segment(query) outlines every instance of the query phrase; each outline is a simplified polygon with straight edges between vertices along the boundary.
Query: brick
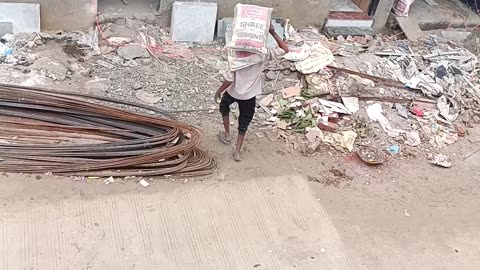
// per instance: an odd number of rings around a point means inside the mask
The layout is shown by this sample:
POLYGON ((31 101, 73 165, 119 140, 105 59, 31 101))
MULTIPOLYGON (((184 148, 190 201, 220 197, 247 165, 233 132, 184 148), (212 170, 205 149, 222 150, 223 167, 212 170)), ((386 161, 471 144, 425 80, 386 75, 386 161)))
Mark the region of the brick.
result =
POLYGON ((319 122, 318 124, 318 128, 320 128, 322 130, 330 132, 336 132, 338 128, 338 125, 335 123, 327 122, 329 123, 319 122))
POLYGON ((306 150, 306 151, 308 154, 312 154, 316 152, 321 144, 321 142, 319 141, 315 142, 314 142, 310 144, 309 145, 306 150))

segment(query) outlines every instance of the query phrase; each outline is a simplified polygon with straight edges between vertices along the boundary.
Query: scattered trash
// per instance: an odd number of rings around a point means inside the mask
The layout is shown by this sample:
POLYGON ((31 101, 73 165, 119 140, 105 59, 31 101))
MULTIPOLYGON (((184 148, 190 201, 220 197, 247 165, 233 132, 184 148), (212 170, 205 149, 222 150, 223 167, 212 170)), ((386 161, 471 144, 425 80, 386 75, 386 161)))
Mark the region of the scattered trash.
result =
POLYGON ((318 101, 322 107, 323 112, 327 113, 328 114, 335 112, 345 114, 352 114, 352 113, 346 106, 341 103, 329 101, 327 100, 319 99, 318 101))
POLYGON ((411 215, 406 208, 405 210, 404 208, 404 215, 408 217, 412 216, 411 215))
POLYGON ((405 132, 406 140, 406 144, 414 147, 420 145, 421 143, 421 139, 419 133, 416 131, 413 131, 409 132, 405 132))
POLYGON ((321 44, 323 43, 317 41, 309 42, 304 43, 309 47, 304 49, 308 52, 308 57, 305 59, 294 63, 297 70, 304 74, 310 74, 315 73, 326 67, 326 66, 330 64, 334 61, 334 57, 331 51, 321 44))
POLYGON ((445 168, 449 168, 453 165, 452 164, 449 158, 446 156, 442 154, 438 154, 433 156, 431 163, 437 166, 445 168))
POLYGON ((357 152, 358 155, 362 161, 370 165, 379 165, 384 163, 385 161, 385 157, 380 149, 374 147, 366 146, 361 146, 357 152))
POLYGON ((400 146, 398 145, 391 145, 388 150, 388 152, 392 155, 396 155, 400 153, 400 146))
POLYGON ((104 182, 106 185, 111 184, 115 182, 114 178, 112 176, 108 177, 108 178, 104 180, 104 182))
POLYGON ((149 186, 151 184, 147 182, 147 181, 143 179, 139 181, 139 184, 145 188, 149 186))
POLYGON ((344 105, 350 113, 354 114, 355 113, 360 109, 359 101, 357 97, 342 97, 342 100, 344 105))
POLYGON ((459 114, 458 108, 459 106, 457 102, 453 99, 447 97, 447 96, 443 96, 438 99, 438 103, 437 105, 441 115, 448 121, 451 122, 455 121, 459 114))
POLYGON ((5 57, 12 54, 13 53, 13 49, 12 49, 5 45, 1 43, 0 44, 0 57, 5 57))
POLYGON ((340 146, 347 149, 351 152, 353 150, 356 137, 357 137, 357 133, 356 133, 353 131, 344 131, 340 133, 342 135, 340 139, 339 138, 340 146))
POLYGON ((423 117, 425 113, 424 110, 415 106, 414 106, 409 110, 415 115, 421 117, 423 117))

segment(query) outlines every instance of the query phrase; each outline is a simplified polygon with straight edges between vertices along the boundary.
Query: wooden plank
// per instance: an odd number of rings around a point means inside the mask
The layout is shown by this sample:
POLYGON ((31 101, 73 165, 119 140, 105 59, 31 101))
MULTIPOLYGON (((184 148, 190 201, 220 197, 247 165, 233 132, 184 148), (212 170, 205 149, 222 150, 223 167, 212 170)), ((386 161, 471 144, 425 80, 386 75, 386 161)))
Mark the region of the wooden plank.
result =
POLYGON ((411 17, 396 17, 396 19, 400 27, 408 38, 408 40, 415 41, 425 36, 423 32, 420 28, 416 20, 413 16, 409 16, 411 17))
POLYGON ((361 0, 359 7, 365 12, 366 12, 367 14, 368 10, 371 0, 361 0))

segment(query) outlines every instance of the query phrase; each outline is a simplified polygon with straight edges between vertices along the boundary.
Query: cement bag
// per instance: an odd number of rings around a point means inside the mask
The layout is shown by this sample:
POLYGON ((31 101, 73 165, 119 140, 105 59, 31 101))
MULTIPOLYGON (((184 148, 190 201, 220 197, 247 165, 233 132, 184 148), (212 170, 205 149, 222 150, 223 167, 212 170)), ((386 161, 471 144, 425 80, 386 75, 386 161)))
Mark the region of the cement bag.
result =
POLYGON ((324 46, 322 44, 320 41, 307 41, 305 46, 308 46, 307 53, 308 51, 308 57, 303 60, 295 62, 295 66, 298 71, 304 74, 309 74, 316 73, 330 64, 335 60, 334 56, 330 50, 324 46))
MULTIPOLYGON (((259 63, 263 62, 265 57, 263 54, 253 53, 252 52, 236 50, 227 48, 228 64, 229 71, 233 72, 250 66, 259 63)), ((233 33, 233 29, 227 27, 226 32, 226 44, 230 43, 232 39, 233 33)))
POLYGON ((272 9, 270 8, 263 7, 252 5, 236 4, 234 14, 233 29, 231 41, 225 46, 230 49, 251 52, 259 54, 267 54, 267 41, 271 19, 272 9))
POLYGON ((393 8, 394 13, 398 16, 402 16, 404 17, 408 16, 409 9, 411 5, 412 3, 413 5, 414 0, 395 0, 393 8))

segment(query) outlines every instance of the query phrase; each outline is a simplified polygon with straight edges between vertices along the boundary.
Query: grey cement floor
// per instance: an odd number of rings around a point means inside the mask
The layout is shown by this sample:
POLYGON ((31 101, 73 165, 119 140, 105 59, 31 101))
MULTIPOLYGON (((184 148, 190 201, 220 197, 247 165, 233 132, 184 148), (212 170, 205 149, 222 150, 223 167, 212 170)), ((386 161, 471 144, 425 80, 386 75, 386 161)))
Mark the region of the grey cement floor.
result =
POLYGON ((410 8, 409 16, 414 16, 418 22, 421 29, 426 30, 446 28, 458 28, 467 27, 471 28, 480 25, 480 16, 476 14, 459 0, 434 0, 439 5, 435 6, 431 6, 423 0, 416 0, 410 8))
POLYGON ((51 204, 22 203, 4 206, 0 210, 0 269, 217 269, 320 269, 351 269, 355 268, 328 216, 313 196, 305 180, 299 177, 283 177, 258 179, 246 182, 223 183, 211 185, 195 184, 189 185, 184 189, 166 193, 117 195, 93 200, 72 200, 51 204))
POLYGON ((369 227, 373 234, 350 237, 355 231, 338 231, 332 219, 315 196, 304 178, 295 176, 285 177, 257 178, 246 181, 200 182, 187 184, 173 190, 156 191, 152 193, 141 192, 101 196, 89 199, 70 198, 56 201, 27 199, 11 202, 3 200, 0 210, 0 268, 5 269, 181 269, 218 270, 233 269, 406 269, 480 269, 480 235, 477 228, 457 230, 455 226, 447 234, 434 222, 427 228, 417 232, 415 240, 393 242, 381 233, 375 233, 375 227, 369 227), (452 246, 459 250, 453 252, 452 246))

